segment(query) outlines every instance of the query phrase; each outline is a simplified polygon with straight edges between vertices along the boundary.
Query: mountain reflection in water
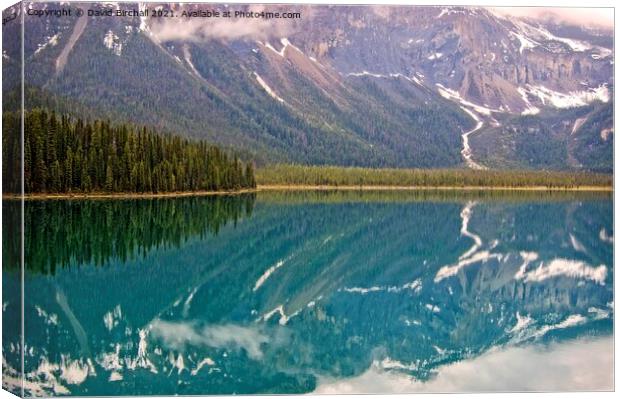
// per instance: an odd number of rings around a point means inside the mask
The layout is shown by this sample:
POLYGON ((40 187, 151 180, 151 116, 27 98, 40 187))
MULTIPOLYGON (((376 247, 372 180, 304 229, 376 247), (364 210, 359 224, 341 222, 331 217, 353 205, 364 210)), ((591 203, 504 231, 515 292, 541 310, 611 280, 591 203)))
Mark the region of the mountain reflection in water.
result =
MULTIPOLYGON (((261 193, 257 198, 244 196, 188 199, 26 202, 26 216, 33 219, 25 243, 36 255, 28 256, 25 279, 25 369, 27 393, 38 395, 94 395, 342 392, 611 389, 613 365, 613 221, 610 194, 490 194, 462 193, 261 193), (608 353, 591 366, 599 378, 577 379, 579 364, 561 363, 566 373, 551 375, 537 385, 506 377, 529 369, 527 361, 539 366, 563 357, 556 354, 596 353, 608 353), (489 371, 472 374, 472 368, 489 371)), ((15 391, 19 361, 19 335, 4 322, 3 333, 4 386, 15 391)), ((3 272, 3 309, 5 320, 18 317, 19 272, 7 267, 3 272)))

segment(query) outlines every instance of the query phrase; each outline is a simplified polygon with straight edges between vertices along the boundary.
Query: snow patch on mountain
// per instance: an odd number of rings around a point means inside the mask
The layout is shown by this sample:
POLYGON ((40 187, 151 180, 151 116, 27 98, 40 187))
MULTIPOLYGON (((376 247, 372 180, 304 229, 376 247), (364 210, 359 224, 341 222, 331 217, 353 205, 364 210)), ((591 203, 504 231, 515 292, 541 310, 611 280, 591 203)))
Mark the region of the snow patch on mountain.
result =
POLYGON ((435 18, 438 19, 444 16, 444 15, 448 15, 450 10, 447 8, 443 8, 440 12, 435 18))
POLYGON ((587 120, 587 116, 585 117, 576 119, 572 129, 571 131, 571 135, 575 134, 581 127, 586 120, 587 120))
POLYGON ((430 304, 426 304, 425 307, 426 308, 430 311, 434 313, 439 313, 441 309, 436 305, 430 304))
POLYGON ((264 45, 266 47, 275 53, 282 57, 284 57, 285 46, 282 50, 279 51, 274 48, 269 42, 265 42, 264 45))
POLYGON ((594 307, 590 307, 589 309, 588 307, 588 313, 593 315, 594 320, 599 320, 608 318, 610 316, 610 312, 606 310, 594 307))
POLYGON ((302 54, 304 53, 299 49, 299 48, 295 46, 286 38, 281 38, 280 41, 283 47, 282 52, 284 52, 284 49, 288 47, 290 47, 302 54))
POLYGON ((260 277, 256 282, 254 287, 253 290, 254 292, 258 290, 265 282, 271 275, 271 274, 284 265, 285 261, 286 260, 281 260, 266 270, 260 277))
POLYGON ((565 320, 558 323, 551 325, 544 326, 535 332, 533 336, 539 337, 544 336, 547 332, 559 329, 564 329, 572 327, 583 324, 587 322, 587 318, 578 314, 568 316, 565 320))
POLYGON ((574 250, 580 252, 587 253, 587 251, 583 244, 572 234, 569 234, 570 241, 572 246, 574 250))
POLYGON ((440 95, 445 98, 459 102, 462 105, 467 108, 470 108, 479 113, 488 116, 490 116, 492 112, 503 112, 500 110, 491 108, 476 104, 467 100, 462 97, 458 91, 450 89, 446 87, 439 83, 436 83, 436 86, 440 95))
POLYGON ((538 98, 543 105, 552 106, 556 108, 569 108, 583 106, 598 100, 607 103, 610 98, 609 90, 606 84, 601 85, 595 88, 591 88, 587 90, 569 92, 568 94, 563 93, 552 90, 541 85, 528 85, 523 88, 518 89, 524 99, 529 95, 538 98))
POLYGON ((373 367, 379 368, 383 370, 403 370, 416 371, 419 367, 417 363, 405 364, 400 361, 394 359, 387 357, 381 361, 377 360, 374 360, 372 366, 373 367))
POLYGON ((528 97, 528 93, 526 89, 519 87, 517 90, 521 96, 522 99, 525 105, 525 109, 520 113, 523 115, 535 115, 539 113, 540 109, 532 105, 528 97))
POLYGON ((595 49, 599 53, 592 53, 590 57, 596 60, 603 59, 609 56, 613 53, 611 49, 605 48, 600 46, 596 46, 595 49))
POLYGON ((518 39, 520 43, 520 47, 519 51, 522 55, 524 49, 529 49, 534 48, 540 45, 540 44, 534 41, 529 39, 522 34, 512 31, 508 33, 513 36, 517 39, 518 39))
POLYGON ((414 76, 411 78, 413 82, 421 86, 423 86, 422 80, 415 76, 414 76))
MULTIPOLYGON (((401 78, 411 83, 423 86, 422 81, 414 76, 413 77, 409 77, 403 74, 399 73, 382 74, 376 73, 372 73, 365 70, 361 72, 357 72, 347 73, 346 76, 355 77, 371 77, 383 79, 396 79, 401 78)), ((422 77, 424 75, 418 74, 422 77)))
POLYGON ((146 3, 139 3, 140 19, 140 21, 139 30, 143 32, 149 31, 148 24, 147 26, 148 17, 144 11, 148 8, 146 3))
POLYGON ((599 239, 604 242, 609 244, 613 244, 614 240, 613 237, 613 235, 607 233, 607 230, 604 228, 602 228, 599 233, 599 239))
POLYGON ((358 293, 364 295, 371 292, 377 292, 385 290, 381 287, 377 286, 373 286, 368 288, 362 287, 346 287, 342 289, 344 292, 351 293, 358 293))
POLYGON ((40 306, 36 305, 35 308, 36 309, 39 316, 44 319, 45 323, 48 325, 58 325, 58 315, 57 315, 53 313, 49 313, 42 309, 40 306))
POLYGON ((373 73, 372 73, 365 70, 361 72, 357 72, 349 73, 345 76, 355 76, 353 77, 369 76, 379 78, 386 78, 389 76, 388 75, 373 73))
POLYGON ((515 279, 519 280, 522 279, 526 282, 540 282, 550 278, 561 277, 566 277, 591 280, 601 285, 605 285, 605 281, 607 274, 607 268, 604 264, 597 267, 593 267, 584 262, 575 260, 556 258, 545 264, 542 261, 538 267, 530 271, 525 271, 526 266, 521 268, 517 274, 515 274, 515 279))
POLYGON ((513 328, 508 331, 510 333, 514 333, 520 331, 524 329, 531 324, 533 320, 529 315, 521 316, 519 312, 516 313, 517 322, 513 328))
MULTIPOLYGON (((444 16, 454 14, 465 14, 467 13, 466 9, 462 8, 445 7, 441 9, 440 13, 434 18, 438 19, 444 16)), ((469 10, 471 14, 473 10, 469 10)))
POLYGON ((567 38, 559 37, 554 35, 547 30, 541 27, 537 27, 536 30, 546 39, 551 41, 555 41, 563 43, 569 46, 572 51, 581 52, 585 51, 592 48, 592 45, 586 42, 567 38))
POLYGON ((398 293, 402 292, 406 290, 410 290, 417 294, 422 288, 422 282, 419 278, 413 281, 400 286, 392 285, 394 286, 382 286, 360 287, 347 287, 337 290, 340 292, 354 293, 364 295, 370 293, 381 292, 394 293, 398 293))
POLYGON ((286 325, 291 319, 299 314, 302 310, 298 310, 287 316, 284 310, 284 305, 280 305, 260 317, 257 321, 266 321, 270 320, 273 315, 277 314, 281 315, 278 321, 279 325, 286 325))
POLYGON ((289 38, 282 38, 281 37, 280 42, 282 46, 281 50, 276 50, 269 42, 261 43, 261 44, 281 57, 284 57, 286 51, 288 47, 290 47, 294 49, 300 53, 303 54, 303 52, 297 47, 292 44, 288 39, 289 38))
POLYGON ((606 129, 602 129, 600 133, 600 136, 603 141, 607 141, 610 135, 613 134, 613 128, 604 128, 606 129))
POLYGON ((105 7, 108 6, 116 9, 117 10, 121 9, 120 8, 120 6, 118 2, 104 2, 101 4, 105 7))
POLYGON ((205 365, 210 367, 215 365, 215 363, 211 358, 207 357, 201 361, 197 364, 196 368, 191 371, 191 375, 194 376, 198 374, 198 373, 205 365))
POLYGON ((568 46, 571 51, 582 52, 595 48, 596 47, 587 42, 563 37, 556 36, 540 25, 536 26, 521 20, 510 18, 509 19, 516 31, 511 30, 509 34, 517 38, 521 42, 520 53, 522 53, 524 49, 539 47, 546 49, 548 51, 554 52, 554 50, 545 46, 545 42, 559 42, 568 46))
POLYGON ((103 42, 106 48, 110 49, 115 55, 120 56, 121 56, 122 50, 122 43, 119 42, 119 37, 111 30, 109 30, 104 37, 103 42))
POLYGON ((68 355, 61 355, 61 360, 60 369, 61 373, 60 378, 69 384, 74 385, 79 385, 85 381, 89 373, 89 367, 88 363, 80 359, 78 360, 71 360, 68 355))
POLYGON ((52 47, 56 46, 60 37, 60 33, 58 33, 50 37, 49 36, 47 37, 45 42, 37 45, 37 50, 35 50, 34 54, 37 54, 49 46, 52 47))
POLYGON ((183 52, 184 58, 191 70, 196 76, 202 79, 203 79, 202 75, 199 73, 192 61, 191 53, 188 45, 187 44, 183 46, 183 52))
POLYGON ((108 331, 112 331, 112 329, 118 325, 122 319, 122 309, 119 303, 113 310, 107 312, 103 317, 103 321, 105 326, 108 331))
POLYGON ((267 84, 258 73, 254 72, 255 77, 257 81, 266 92, 272 97, 278 101, 282 103, 286 102, 274 92, 267 84))

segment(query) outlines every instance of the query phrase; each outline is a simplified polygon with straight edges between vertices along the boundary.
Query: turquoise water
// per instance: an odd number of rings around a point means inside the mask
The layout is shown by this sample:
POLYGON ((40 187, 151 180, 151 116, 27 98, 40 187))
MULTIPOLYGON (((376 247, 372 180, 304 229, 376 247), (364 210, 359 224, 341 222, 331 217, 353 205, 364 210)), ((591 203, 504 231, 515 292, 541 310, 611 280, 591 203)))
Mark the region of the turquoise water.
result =
MULTIPOLYGON (((592 343, 597 350, 613 353, 613 203, 610 195, 565 194, 361 193, 276 193, 253 196, 143 200, 63 201, 26 201, 25 345, 24 358, 27 395, 227 394, 231 393, 388 392, 396 386, 402 391, 580 389, 566 363, 563 374, 535 385, 506 379, 490 385, 496 365, 479 378, 462 374, 463 366, 521 352, 540 363, 592 343), (442 383, 449 374, 451 386, 442 383)), ((19 320, 18 280, 14 237, 4 234, 3 362, 4 388, 13 389, 20 358, 18 330, 9 324, 19 320)), ((593 373, 611 378, 611 365, 595 363, 593 373)), ((5 223, 9 222, 18 204, 4 201, 5 223)), ((518 364, 502 360, 503 373, 519 372, 518 364)), ((590 381, 594 389, 612 389, 603 382, 590 381)))

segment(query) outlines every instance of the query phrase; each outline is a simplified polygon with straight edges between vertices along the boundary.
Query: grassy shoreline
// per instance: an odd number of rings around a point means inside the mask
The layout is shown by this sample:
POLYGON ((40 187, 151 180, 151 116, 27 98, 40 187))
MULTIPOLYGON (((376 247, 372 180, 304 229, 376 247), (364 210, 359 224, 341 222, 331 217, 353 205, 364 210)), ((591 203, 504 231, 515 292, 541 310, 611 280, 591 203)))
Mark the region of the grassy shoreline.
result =
POLYGON ((521 170, 482 170, 460 169, 378 169, 354 167, 285 165, 272 165, 256 170, 256 181, 259 186, 275 186, 286 187, 290 186, 331 187, 371 187, 379 189, 383 187, 397 188, 452 189, 523 189, 552 190, 587 189, 603 187, 608 191, 613 185, 613 175, 597 173, 521 170))
MULTIPOLYGON (((425 191, 475 191, 516 192, 520 191, 535 192, 613 192, 613 186, 586 186, 564 187, 529 186, 514 187, 504 186, 390 186, 386 185, 374 186, 355 186, 351 185, 345 186, 315 185, 260 185, 255 189, 248 189, 233 191, 192 191, 161 193, 30 193, 23 196, 24 200, 67 199, 113 199, 166 198, 212 196, 240 195, 251 193, 282 191, 398 191, 406 192, 425 191)), ((21 199, 22 195, 14 194, 3 194, 2 199, 13 200, 21 199)))
POLYGON ((585 186, 563 187, 531 186, 521 186, 517 187, 505 186, 402 186, 380 185, 363 185, 359 186, 353 185, 342 185, 338 186, 332 185, 259 185, 256 191, 331 191, 335 190, 346 191, 558 191, 562 191, 613 192, 613 187, 609 186, 585 186))
MULTIPOLYGON (((49 199, 113 199, 152 198, 237 195, 251 193, 282 191, 353 191, 447 192, 475 192, 519 192, 613 192, 613 175, 592 173, 574 172, 492 170, 476 171, 465 169, 377 169, 351 167, 284 165, 273 165, 257 170, 256 175, 257 187, 248 189, 212 191, 186 191, 151 193, 117 192, 31 193, 22 196, 26 200, 49 199)), ((18 199, 23 198, 18 194, 3 194, 3 199, 18 199)))

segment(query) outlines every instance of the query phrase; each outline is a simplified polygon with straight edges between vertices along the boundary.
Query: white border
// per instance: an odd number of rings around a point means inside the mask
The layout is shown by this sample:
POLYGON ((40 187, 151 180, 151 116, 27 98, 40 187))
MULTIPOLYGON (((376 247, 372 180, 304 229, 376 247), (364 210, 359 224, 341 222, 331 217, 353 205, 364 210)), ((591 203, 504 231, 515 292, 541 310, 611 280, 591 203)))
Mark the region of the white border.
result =
MULTIPOLYGON (((206 3, 236 3, 245 4, 249 3, 264 4, 269 3, 314 4, 336 4, 423 5, 473 5, 493 7, 528 6, 539 7, 543 6, 548 7, 614 7, 614 0, 590 0, 586 2, 574 0, 544 0, 544 3, 528 0, 522 3, 515 0, 496 0, 492 1, 466 0, 434 0, 430 1, 424 0, 404 1, 400 0, 316 0, 302 1, 298 0, 272 1, 239 0, 217 1, 183 1, 181 2, 206 3)), ((463 396, 482 396, 489 399, 502 398, 530 398, 542 396, 546 397, 565 398, 615 397, 614 393, 491 393, 487 394, 416 394, 415 398, 430 398, 447 397, 456 395, 463 396)), ((372 395, 378 398, 398 399, 411 398, 412 395, 391 394, 389 395, 372 395)), ((614 138, 614 165, 619 165, 620 153, 618 149, 620 140, 614 138)), ((618 224, 615 216, 619 214, 620 206, 618 202, 614 200, 614 232, 618 232, 618 224)), ((321 398, 338 398, 359 397, 363 395, 316 395, 321 398)), ((614 89, 614 137, 617 131, 615 127, 616 115, 618 115, 618 104, 614 89)), ((260 398, 293 398, 299 396, 293 395, 261 395, 260 398)), ((4 9, 16 3, 14 0, 0 0, 0 7, 4 9)), ((16 398, 15 396, 1 389, 0 399, 16 398)), ((620 255, 616 249, 616 241, 614 245, 614 264, 619 264, 620 255)), ((614 301, 619 279, 618 273, 614 273, 614 301)), ((614 173, 614 187, 619 187, 620 178, 619 174, 614 173)), ((614 332, 618 332, 618 317, 614 313, 614 332)), ((617 359, 617 347, 618 334, 615 334, 615 359, 617 359)), ((617 54, 617 32, 614 39, 614 54, 617 54)), ((615 381, 618 382, 618 368, 614 368, 615 381)), ((617 69, 614 67, 614 82, 617 82, 617 69)), ((149 396, 153 399, 170 398, 163 396, 149 396)), ((213 398, 230 398, 230 396, 209 396, 213 398)), ((162 3, 166 1, 152 1, 146 0, 147 3, 162 3)), ((243 398, 251 398, 257 396, 239 396, 243 398)), ((2 183, 0 178, 0 193, 2 188, 2 183)), ((121 2, 138 2, 121 0, 121 2)), ((0 231, 1 229, 1 212, 0 214, 0 231)), ((74 0, 70 2, 80 2, 74 0)))

